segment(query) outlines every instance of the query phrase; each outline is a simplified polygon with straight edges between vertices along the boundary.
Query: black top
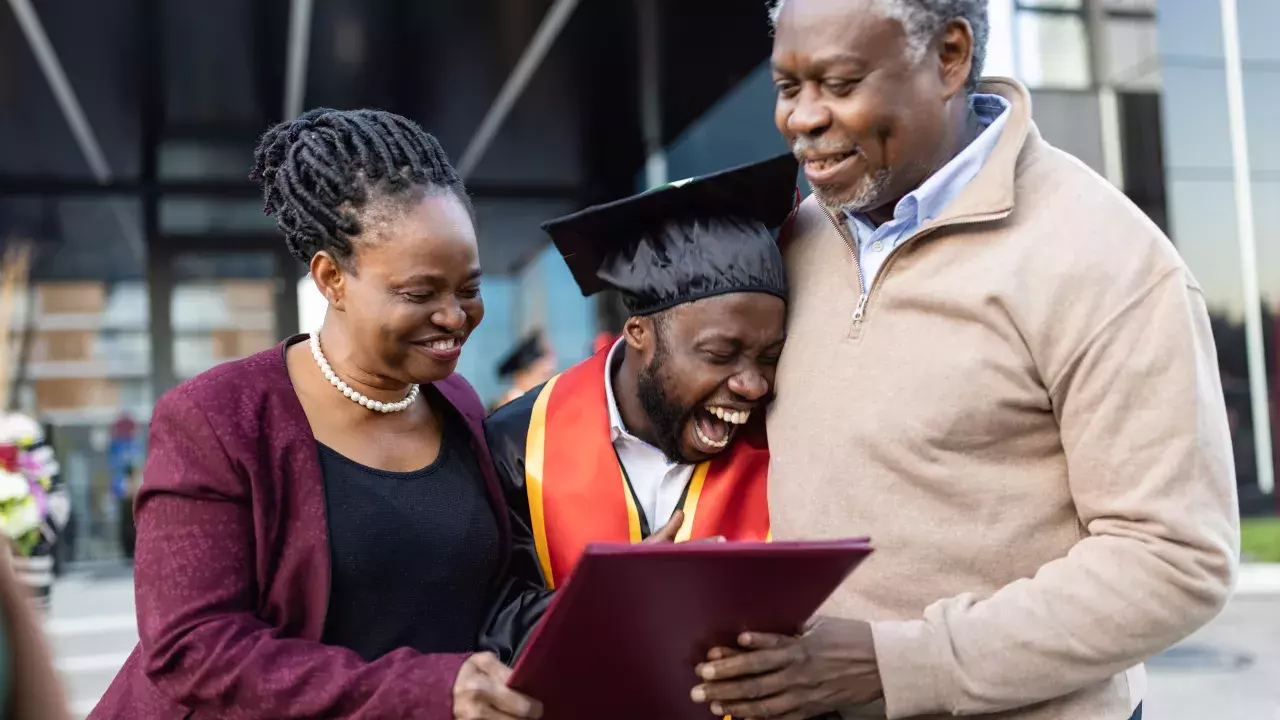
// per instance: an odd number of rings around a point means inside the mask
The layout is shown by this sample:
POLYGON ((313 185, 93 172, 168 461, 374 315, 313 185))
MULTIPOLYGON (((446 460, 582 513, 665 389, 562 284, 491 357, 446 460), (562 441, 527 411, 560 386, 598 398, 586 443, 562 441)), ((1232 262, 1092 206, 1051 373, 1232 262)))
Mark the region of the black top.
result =
POLYGON ((632 315, 649 315, 673 306, 724 293, 761 292, 786 298, 786 282, 781 255, 771 230, 783 225, 795 205, 798 164, 789 154, 702 177, 673 183, 625 199, 593 207, 543 224, 585 296, 609 289, 618 289, 632 315))
POLYGON ((439 455, 430 466, 413 472, 389 472, 361 465, 321 444, 320 459, 325 483, 332 579, 323 643, 350 648, 369 662, 402 646, 427 654, 475 651, 491 598, 491 581, 500 560, 498 529, 485 492, 483 475, 460 420, 448 414, 439 455))

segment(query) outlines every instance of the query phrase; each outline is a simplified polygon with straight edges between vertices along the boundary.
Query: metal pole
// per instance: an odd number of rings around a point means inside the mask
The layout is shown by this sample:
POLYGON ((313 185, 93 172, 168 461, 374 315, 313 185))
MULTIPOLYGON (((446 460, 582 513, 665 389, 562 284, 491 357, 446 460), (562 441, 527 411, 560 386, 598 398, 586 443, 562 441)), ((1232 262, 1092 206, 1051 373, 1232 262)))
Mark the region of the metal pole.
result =
POLYGON ((1224 48, 1224 55, 1239 244, 1251 405, 1255 444, 1258 486, 1265 495, 1274 491, 1274 475, 1269 397, 1265 364, 1260 292, 1257 269, 1257 255, 1250 169, 1246 126, 1242 66, 1239 39, 1237 0, 1220 0, 1224 48))
POLYGON ((659 25, 655 0, 635 0, 638 15, 641 123, 646 152, 646 187, 653 188, 668 182, 668 168, 662 130, 659 25))
MULTIPOLYGON (((95 179, 102 184, 110 183, 112 174, 104 153, 59 59, 30 0, 9 0, 10 5, 70 129, 95 179)), ((131 221, 118 201, 110 201, 109 204, 125 239, 136 259, 142 261, 144 257, 141 238, 136 227, 131 221)))
POLYGON ((285 95, 283 113, 283 120, 288 121, 296 118, 301 114, 305 97, 313 4, 313 0, 292 0, 289 25, 285 95))
POLYGON ((557 0, 548 11, 486 115, 464 151, 457 165, 457 171, 464 180, 470 176, 484 155, 501 125, 518 99, 578 4, 578 0, 557 0))

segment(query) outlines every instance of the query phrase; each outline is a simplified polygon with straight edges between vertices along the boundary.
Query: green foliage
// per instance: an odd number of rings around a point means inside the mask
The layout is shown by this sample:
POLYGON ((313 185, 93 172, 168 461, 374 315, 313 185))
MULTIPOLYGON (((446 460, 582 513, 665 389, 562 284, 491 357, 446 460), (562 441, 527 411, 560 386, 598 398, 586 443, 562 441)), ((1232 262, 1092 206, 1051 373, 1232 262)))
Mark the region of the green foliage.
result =
POLYGON ((1280 563, 1280 517, 1274 518, 1246 518, 1241 521, 1241 541, 1242 553, 1246 561, 1280 563))

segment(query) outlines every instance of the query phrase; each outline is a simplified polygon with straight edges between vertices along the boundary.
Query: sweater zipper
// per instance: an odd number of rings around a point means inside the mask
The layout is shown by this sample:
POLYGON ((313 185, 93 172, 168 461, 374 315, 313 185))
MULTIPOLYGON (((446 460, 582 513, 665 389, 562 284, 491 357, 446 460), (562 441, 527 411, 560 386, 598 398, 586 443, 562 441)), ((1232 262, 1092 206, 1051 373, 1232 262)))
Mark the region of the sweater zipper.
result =
POLYGON ((859 339, 865 322, 868 303, 871 295, 880 284, 890 267, 893 260, 902 249, 921 238, 940 228, 979 223, 1002 219, 1010 214, 1011 210, 953 219, 920 230, 900 243, 889 252, 872 282, 871 286, 867 287, 858 256, 856 239, 851 236, 846 226, 838 221, 827 208, 823 207, 823 212, 843 239, 851 255, 857 276, 860 296, 852 317, 852 326, 849 337, 853 339, 859 339))
POLYGON ((858 281, 859 299, 852 316, 852 328, 850 332, 850 337, 855 338, 859 337, 868 297, 868 292, 856 248, 856 242, 849 234, 847 228, 839 222, 835 218, 827 208, 823 206, 822 210, 837 232, 845 242, 846 248, 849 251, 858 281))

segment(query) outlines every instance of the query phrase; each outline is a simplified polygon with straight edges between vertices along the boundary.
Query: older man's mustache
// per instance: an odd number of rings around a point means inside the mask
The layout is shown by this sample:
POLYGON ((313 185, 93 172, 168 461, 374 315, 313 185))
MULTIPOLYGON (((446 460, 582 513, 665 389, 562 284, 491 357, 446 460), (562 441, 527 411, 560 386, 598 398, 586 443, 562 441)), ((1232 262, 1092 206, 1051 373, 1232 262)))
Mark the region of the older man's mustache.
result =
POLYGON ((860 147, 855 143, 844 142, 819 138, 810 138, 802 136, 796 138, 791 145, 791 150, 796 158, 801 161, 810 160, 837 155, 849 155, 860 153, 860 147))

